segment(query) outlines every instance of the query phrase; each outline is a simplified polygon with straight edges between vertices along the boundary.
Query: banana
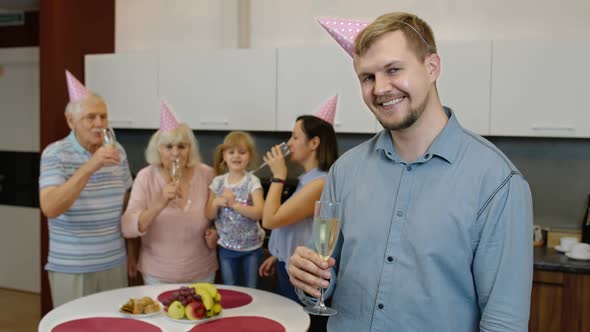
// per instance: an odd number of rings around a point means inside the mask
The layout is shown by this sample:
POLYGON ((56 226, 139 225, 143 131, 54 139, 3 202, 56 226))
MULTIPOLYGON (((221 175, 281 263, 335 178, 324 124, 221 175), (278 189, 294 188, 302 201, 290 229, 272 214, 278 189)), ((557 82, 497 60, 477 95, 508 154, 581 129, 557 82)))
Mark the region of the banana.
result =
POLYGON ((193 287, 196 289, 196 288, 200 288, 206 290, 210 294, 212 298, 216 298, 218 293, 218 292, 216 288, 213 284, 207 283, 197 283, 190 285, 193 287))
POLYGON ((212 310, 215 315, 219 314, 221 312, 222 308, 220 303, 215 303, 213 306, 212 310))
POLYGON ((213 306, 214 304, 214 301, 209 292, 201 288, 199 288, 195 287, 195 292, 200 296, 203 303, 208 312, 213 306))

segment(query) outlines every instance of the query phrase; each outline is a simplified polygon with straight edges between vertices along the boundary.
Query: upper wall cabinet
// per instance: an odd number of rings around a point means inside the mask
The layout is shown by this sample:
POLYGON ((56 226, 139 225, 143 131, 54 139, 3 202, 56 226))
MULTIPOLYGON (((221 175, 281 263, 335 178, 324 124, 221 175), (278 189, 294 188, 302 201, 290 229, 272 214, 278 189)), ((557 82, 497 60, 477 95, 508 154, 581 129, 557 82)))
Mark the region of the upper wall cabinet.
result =
POLYGON ((276 74, 276 50, 206 50, 190 52, 161 53, 160 58, 159 83, 160 95, 169 102, 181 121, 186 122, 192 129, 232 130, 236 129, 249 130, 275 130, 276 74))
POLYGON ((155 55, 145 54, 106 54, 102 55, 88 55, 85 59, 85 82, 87 87, 104 98, 109 107, 109 117, 110 125, 115 128, 158 128, 159 124, 158 72, 158 60, 155 55))
POLYGON ((440 41, 437 46, 441 59, 441 73, 437 82, 438 89, 442 104, 449 107, 455 112, 460 123, 466 128, 481 135, 489 135, 490 103, 491 45, 491 41, 440 41))
POLYGON ((579 137, 590 137, 590 116, 587 110, 588 82, 590 75, 590 67, 585 65, 590 57, 590 43, 581 40, 571 41, 494 41, 493 50, 491 134, 509 136, 579 137))
POLYGON ((335 132, 347 132, 351 133, 360 132, 375 132, 376 122, 372 113, 368 110, 361 97, 359 83, 353 68, 352 59, 340 48, 336 46, 323 48, 278 48, 277 107, 277 130, 291 131, 297 117, 303 114, 312 114, 317 110, 333 95, 339 94, 334 126, 335 132))

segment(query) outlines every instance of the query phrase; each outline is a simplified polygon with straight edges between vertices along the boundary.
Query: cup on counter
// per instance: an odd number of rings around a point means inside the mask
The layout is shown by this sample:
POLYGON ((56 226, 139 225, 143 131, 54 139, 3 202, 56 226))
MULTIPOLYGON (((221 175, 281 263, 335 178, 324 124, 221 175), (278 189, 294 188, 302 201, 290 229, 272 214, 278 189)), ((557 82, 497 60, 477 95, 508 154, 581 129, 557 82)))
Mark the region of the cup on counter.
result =
POLYGON ((574 243, 571 248, 570 253, 573 257, 577 257, 585 259, 590 258, 590 244, 584 243, 574 243))
POLYGON ((572 248, 573 246, 579 242, 579 239, 575 237, 561 237, 560 240, 560 249, 561 247, 562 251, 569 252, 572 248))

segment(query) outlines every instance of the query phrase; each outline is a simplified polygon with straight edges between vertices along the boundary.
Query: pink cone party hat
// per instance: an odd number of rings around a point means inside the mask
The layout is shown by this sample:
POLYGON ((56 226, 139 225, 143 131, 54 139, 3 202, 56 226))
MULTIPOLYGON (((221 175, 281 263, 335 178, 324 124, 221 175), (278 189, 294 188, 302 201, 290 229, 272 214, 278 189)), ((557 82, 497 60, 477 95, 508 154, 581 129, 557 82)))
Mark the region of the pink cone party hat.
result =
POLYGON ((179 126, 179 122, 177 121, 176 117, 170 108, 165 101, 162 100, 160 106, 160 130, 163 131, 167 131, 172 130, 178 127, 179 126))
POLYGON ((356 37, 370 22, 347 19, 319 18, 317 19, 320 24, 343 48, 352 58, 354 55, 354 42, 356 37))
POLYGON ((339 95, 335 95, 330 98, 327 101, 314 115, 333 125, 336 111, 338 96, 339 95))
POLYGON ((79 82, 68 70, 65 70, 67 84, 70 102, 76 102, 91 94, 86 88, 86 87, 79 82))

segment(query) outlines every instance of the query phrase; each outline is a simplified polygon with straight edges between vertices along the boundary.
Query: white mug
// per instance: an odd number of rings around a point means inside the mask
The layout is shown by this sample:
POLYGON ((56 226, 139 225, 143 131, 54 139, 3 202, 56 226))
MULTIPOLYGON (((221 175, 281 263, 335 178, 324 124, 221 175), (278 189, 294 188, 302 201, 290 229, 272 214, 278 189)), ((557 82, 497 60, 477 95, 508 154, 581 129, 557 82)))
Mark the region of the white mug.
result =
POLYGON ((570 254, 575 257, 586 258, 590 258, 590 244, 584 243, 575 243, 571 248, 570 254))
POLYGON ((579 242, 578 238, 574 237, 561 237, 560 240, 560 246, 563 251, 569 252, 575 244, 579 242))

